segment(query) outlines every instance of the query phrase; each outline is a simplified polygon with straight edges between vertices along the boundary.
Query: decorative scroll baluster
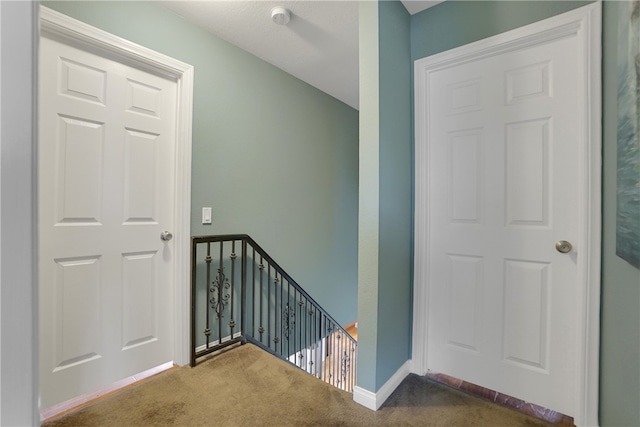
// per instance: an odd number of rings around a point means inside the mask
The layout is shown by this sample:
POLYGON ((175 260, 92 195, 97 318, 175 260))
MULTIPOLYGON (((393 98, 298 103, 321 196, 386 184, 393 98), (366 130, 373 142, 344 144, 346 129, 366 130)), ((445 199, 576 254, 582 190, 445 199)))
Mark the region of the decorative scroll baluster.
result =
POLYGON ((267 344, 270 348, 271 344, 271 305, 272 307, 271 298, 271 267, 272 266, 268 265, 267 272, 267 313, 267 344))
POLYGON ((231 265, 231 285, 232 293, 231 291, 230 310, 230 320, 229 324, 231 337, 233 338, 234 332, 234 328, 236 324, 234 316, 234 305, 235 285, 235 261, 237 257, 235 250, 235 245, 236 243, 234 239, 232 242, 232 251, 230 255, 231 265))
POLYGON ((208 284, 210 283, 211 273, 211 264, 212 260, 211 253, 211 243, 207 243, 207 253, 205 258, 206 268, 207 299, 205 301, 205 311, 206 315, 205 322, 205 328, 204 333, 206 341, 205 348, 209 348, 209 341, 211 333, 210 324, 208 304, 210 288, 208 284))
MULTIPOLYGON (((274 344, 274 350, 278 353, 278 345, 281 340, 278 331, 279 331, 278 326, 278 313, 280 313, 280 310, 278 306, 278 286, 279 280, 276 272, 275 271, 274 284, 274 334, 275 336, 273 340, 274 344)), ((280 307, 282 303, 282 298, 280 294, 280 307)), ((281 347, 280 349, 280 354, 282 354, 281 347)))

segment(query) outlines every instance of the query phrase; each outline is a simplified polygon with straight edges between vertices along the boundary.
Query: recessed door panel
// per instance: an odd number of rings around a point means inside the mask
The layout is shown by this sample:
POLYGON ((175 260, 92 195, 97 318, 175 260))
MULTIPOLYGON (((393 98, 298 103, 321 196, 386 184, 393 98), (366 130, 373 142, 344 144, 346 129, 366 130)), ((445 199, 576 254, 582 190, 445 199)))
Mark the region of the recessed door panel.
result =
POLYGON ((158 160, 157 152, 161 142, 157 134, 131 129, 125 129, 125 155, 125 211, 124 215, 125 223, 157 223, 158 193, 158 174, 162 172, 155 167, 158 160))
POLYGON ((449 151, 448 160, 450 173, 449 182, 449 194, 450 200, 449 213, 451 222, 468 223, 472 224, 481 222, 483 207, 483 188, 482 184, 483 176, 482 169, 483 165, 482 158, 482 129, 477 129, 468 131, 454 132, 449 137, 449 151))
POLYGON ((449 344, 470 350, 477 351, 478 338, 481 327, 479 315, 481 311, 483 281, 482 258, 478 257, 462 255, 449 255, 449 299, 448 303, 449 319, 449 344))
POLYGON ((106 103, 106 71, 62 57, 60 59, 60 88, 61 94, 102 105, 106 103))
POLYGON ((548 364, 547 356, 549 327, 548 310, 549 263, 543 263, 519 260, 506 260, 504 275, 504 331, 503 338, 504 358, 509 361, 529 367, 539 368, 545 372, 548 364))
POLYGON ((549 226, 550 188, 551 172, 549 168, 549 144, 551 128, 551 119, 542 119, 523 122, 506 124, 506 135, 505 139, 506 149, 506 215, 508 224, 523 226, 529 225, 542 226, 549 226))
POLYGON ((157 340, 157 316, 155 299, 160 297, 157 286, 156 270, 157 252, 152 252, 123 254, 122 258, 123 264, 123 276, 122 287, 123 291, 122 312, 123 336, 123 350, 148 343, 157 340))
POLYGON ((105 128, 104 123, 71 116, 59 116, 56 160, 55 165, 55 173, 56 185, 54 189, 56 196, 57 212, 57 222, 61 225, 96 225, 101 222, 102 210, 103 152, 104 148, 105 128))
POLYGON ((101 312, 100 297, 101 286, 100 257, 81 257, 80 258, 55 260, 55 285, 56 290, 54 323, 55 361, 53 372, 69 368, 76 365, 86 363, 101 357, 101 312), (81 300, 84 304, 77 304, 76 300, 81 300))

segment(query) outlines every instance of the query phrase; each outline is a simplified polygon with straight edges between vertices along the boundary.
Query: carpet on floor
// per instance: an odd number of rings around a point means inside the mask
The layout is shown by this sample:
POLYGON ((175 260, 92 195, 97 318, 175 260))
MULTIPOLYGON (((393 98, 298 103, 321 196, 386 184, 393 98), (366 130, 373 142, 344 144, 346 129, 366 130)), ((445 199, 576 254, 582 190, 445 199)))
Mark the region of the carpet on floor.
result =
POLYGON ((412 374, 407 377, 378 411, 372 411, 354 402, 352 394, 330 386, 284 361, 251 344, 246 344, 229 350, 198 364, 195 368, 183 367, 169 371, 147 381, 95 402, 84 408, 42 425, 46 427, 96 426, 322 426, 548 426, 548 423, 449 388, 412 374))

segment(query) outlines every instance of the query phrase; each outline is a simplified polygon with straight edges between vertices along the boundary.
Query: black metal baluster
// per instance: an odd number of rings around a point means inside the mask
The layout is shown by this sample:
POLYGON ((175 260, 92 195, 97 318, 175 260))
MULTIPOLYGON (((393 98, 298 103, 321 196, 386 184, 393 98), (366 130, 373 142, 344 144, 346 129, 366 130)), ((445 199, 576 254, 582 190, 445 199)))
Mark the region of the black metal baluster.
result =
POLYGON ((352 344, 350 339, 350 335, 347 333, 346 339, 345 343, 347 344, 346 348, 345 355, 347 362, 345 366, 345 390, 350 392, 352 387, 351 374, 351 363, 352 365, 351 346, 352 344))
POLYGON ((280 312, 278 309, 278 292, 277 288, 278 280, 278 272, 274 267, 273 290, 273 331, 274 335, 273 340, 274 353, 278 351, 279 336, 278 323, 278 316, 280 312))
POLYGON ((255 258, 255 249, 252 245, 252 256, 251 260, 252 270, 252 309, 251 313, 252 319, 252 332, 251 336, 255 339, 256 312, 255 301, 256 297, 255 274, 256 259, 255 258))
POLYGON ((218 324, 218 344, 222 344, 222 321, 224 306, 222 302, 224 293, 223 291, 224 285, 224 272, 223 249, 223 241, 220 241, 219 244, 220 248, 219 255, 219 261, 218 276, 219 280, 218 287, 218 298, 219 310, 217 318, 218 324))
POLYGON ((320 358, 322 369, 320 372, 321 378, 323 381, 326 380, 326 374, 324 369, 327 361, 327 345, 328 345, 324 331, 323 324, 324 317, 321 311, 316 306, 316 311, 318 312, 320 317, 319 319, 320 325, 318 328, 318 332, 320 335, 320 342, 324 343, 322 350, 323 355, 321 353, 320 358))
POLYGON ((295 324, 296 318, 294 317, 291 321, 291 309, 294 307, 291 307, 291 285, 287 279, 287 321, 288 325, 287 330, 287 356, 291 356, 291 330, 293 327, 293 348, 295 352, 296 332, 295 328, 296 322, 295 324))
POLYGON ((271 305, 271 266, 272 265, 268 264, 268 273, 267 277, 268 289, 267 296, 268 294, 267 309, 268 313, 267 318, 267 323, 268 321, 267 328, 267 345, 270 349, 271 347, 271 305))
POLYGON ((331 374, 331 362, 329 356, 331 348, 331 344, 330 337, 327 332, 329 331, 329 327, 326 322, 326 317, 323 312, 320 314, 321 324, 319 330, 322 335, 325 344, 323 356, 324 356, 324 363, 325 365, 323 371, 325 381, 331 384, 332 377, 327 376, 331 374))
MULTIPOLYGON (((297 348, 301 355, 305 353, 303 353, 304 346, 302 340, 302 336, 304 317, 302 314, 303 309, 302 308, 302 299, 300 295, 300 299, 296 301, 296 309, 298 321, 297 330, 298 337, 297 344, 298 344, 297 348)), ((305 366, 302 364, 302 360, 300 360, 301 366, 305 366)))
POLYGON ((341 338, 340 343, 340 352, 338 360, 338 368, 340 377, 339 378, 339 387, 343 389, 343 390, 347 390, 347 384, 346 371, 343 371, 344 356, 346 353, 346 346, 348 343, 346 335, 341 330, 340 333, 341 338))
POLYGON ((323 339, 322 324, 323 323, 322 314, 318 308, 320 308, 314 305, 315 313, 316 311, 317 325, 318 341, 319 345, 318 364, 318 375, 321 380, 324 376, 324 364, 325 358, 323 357, 323 353, 325 350, 325 346, 322 344, 327 342, 323 339))
POLYGON ((234 240, 231 242, 232 246, 230 257, 231 263, 231 295, 230 318, 229 324, 230 330, 230 339, 234 339, 234 329, 235 325, 234 310, 234 304, 235 284, 235 263, 236 257, 235 249, 236 241, 234 240))
POLYGON ((357 361, 357 345, 354 343, 352 346, 350 355, 352 363, 351 368, 352 380, 351 385, 351 387, 352 391, 355 386, 357 378, 357 371, 356 367, 357 361))
POLYGON ((274 327, 277 335, 275 341, 276 346, 275 350, 278 351, 278 344, 280 344, 280 354, 282 357, 282 312, 283 314, 282 305, 282 284, 278 278, 278 274, 276 271, 275 276, 277 276, 273 280, 273 286, 276 291, 276 314, 275 323, 274 327), (280 308, 278 308, 278 284, 280 284, 280 308), (278 320, 280 320, 280 328, 278 328, 278 320))
POLYGON ((334 383, 336 387, 340 387, 341 383, 340 369, 341 347, 341 332, 332 324, 334 326, 333 333, 334 340, 332 353, 334 376, 334 383))
POLYGON ((332 334, 332 325, 328 318, 327 318, 326 314, 323 314, 326 329, 325 330, 326 338, 328 345, 326 359, 327 357, 328 363, 329 381, 335 385, 335 365, 334 361, 333 354, 335 350, 335 344, 333 341, 334 338, 332 334))
POLYGON ((327 346, 325 359, 327 364, 327 370, 329 374, 328 379, 329 384, 333 384, 335 381, 335 376, 333 360, 333 354, 334 348, 333 337, 331 333, 331 324, 327 323, 328 321, 327 317, 323 313, 324 324, 325 322, 325 327, 323 330, 326 337, 327 346))
POLYGON ((336 338, 338 339, 336 355, 335 361, 336 369, 336 381, 337 387, 341 387, 343 384, 343 378, 341 370, 343 352, 343 335, 342 330, 336 329, 336 338))
POLYGON ((352 391, 354 386, 355 386, 355 371, 356 356, 354 343, 350 341, 349 356, 349 374, 350 376, 349 391, 352 391))
MULTIPOLYGON (((310 329, 309 330, 309 341, 310 353, 312 354, 311 359, 311 363, 312 363, 311 367, 313 368, 313 364, 315 360, 316 344, 315 338, 316 332, 315 323, 315 317, 313 314, 313 306, 310 306, 308 310, 309 315, 308 317, 310 329)), ((312 368, 311 373, 315 375, 316 370, 312 368)))
POLYGON ((243 341, 246 339, 246 328, 245 324, 246 320, 246 283, 247 275, 246 271, 247 265, 247 242, 243 238, 242 243, 241 275, 241 321, 240 330, 243 341))
POLYGON ((263 299, 264 301, 263 278, 264 267, 262 253, 260 256, 260 263, 259 267, 260 273, 259 272, 260 279, 259 277, 260 283, 260 299, 259 303, 260 311, 260 325, 259 329, 260 337, 260 342, 263 343, 264 328, 263 299))
POLYGON ((318 319, 315 305, 312 305, 313 313, 313 327, 314 341, 316 344, 315 352, 316 352, 315 358, 316 364, 316 375, 319 379, 319 368, 322 364, 321 357, 322 348, 321 347, 321 343, 318 331, 318 323, 319 323, 318 319))
POLYGON ((311 373, 311 367, 308 362, 312 359, 311 355, 310 334, 311 329, 309 328, 311 316, 310 310, 308 306, 308 301, 305 297, 304 307, 304 311, 305 327, 304 331, 305 339, 305 349, 307 349, 307 355, 308 361, 307 359, 306 366, 310 368, 307 371, 307 372, 311 373))
POLYGON ((342 371, 343 347, 343 334, 341 330, 337 330, 337 339, 339 340, 337 344, 338 350, 336 354, 337 380, 336 382, 338 387, 343 387, 343 383, 344 379, 342 371))
POLYGON ((205 300, 205 310, 206 314, 205 319, 205 328, 204 333, 206 338, 205 341, 205 348, 208 349, 210 340, 211 331, 210 326, 209 303, 210 297, 211 299, 210 292, 214 291, 211 287, 211 264, 212 260, 211 253, 211 243, 207 241, 207 254, 205 258, 206 266, 206 290, 207 296, 205 300))
POLYGON ((351 379, 351 388, 352 392, 355 386, 357 378, 357 351, 358 351, 356 343, 352 343, 351 346, 350 353, 351 367, 350 365, 351 379))
POLYGON ((318 377, 323 381, 325 376, 326 348, 327 343, 324 338, 323 329, 323 316, 318 306, 314 305, 316 320, 317 318, 316 330, 317 328, 318 339, 317 341, 319 345, 318 356, 318 377))
POLYGON ((327 343, 327 351, 324 359, 327 364, 327 371, 325 374, 325 379, 330 385, 334 381, 333 374, 333 364, 331 359, 333 348, 333 343, 331 333, 331 326, 328 322, 327 316, 323 313, 322 317, 324 321, 324 327, 323 332, 327 338, 325 339, 327 343))
POLYGON ((190 366, 194 368, 196 360, 196 324, 197 280, 197 243, 192 239, 191 256, 191 290, 190 303, 191 313, 190 317, 191 323, 191 329, 190 333, 191 343, 190 366))
POLYGON ((321 363, 319 356, 319 349, 318 351, 319 341, 317 335, 317 331, 316 327, 318 322, 317 321, 317 317, 315 307, 315 305, 312 305, 312 313, 313 313, 312 317, 313 321, 312 321, 314 340, 314 345, 315 353, 314 358, 316 366, 315 365, 316 370, 315 371, 317 377, 318 371, 318 367, 321 363))
POLYGON ((334 342, 332 358, 333 358, 333 373, 335 377, 335 381, 336 387, 340 387, 341 382, 342 384, 342 379, 340 371, 340 359, 342 356, 341 349, 342 351, 342 337, 340 331, 334 328, 334 337, 338 341, 334 342))
POLYGON ((322 323, 325 323, 321 329, 326 345, 324 354, 326 367, 325 371, 325 381, 331 384, 333 380, 332 370, 332 366, 330 357, 332 346, 330 331, 330 325, 326 324, 328 323, 326 317, 323 312, 321 315, 322 323))

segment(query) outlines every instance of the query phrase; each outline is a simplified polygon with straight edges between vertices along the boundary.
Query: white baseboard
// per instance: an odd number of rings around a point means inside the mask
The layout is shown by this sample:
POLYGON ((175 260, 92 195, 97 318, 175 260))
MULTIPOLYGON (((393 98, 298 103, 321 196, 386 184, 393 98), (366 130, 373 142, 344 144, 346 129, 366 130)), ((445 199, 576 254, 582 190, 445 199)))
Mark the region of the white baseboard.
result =
MULTIPOLYGON (((200 346, 196 348, 196 353, 206 350, 211 347, 215 346, 220 344, 217 339, 216 341, 210 342, 208 348, 206 344, 200 346)), ((231 336, 230 336, 223 337, 221 344, 226 342, 232 339, 231 336)), ((233 336, 234 339, 239 337, 242 336, 242 332, 236 332, 233 336)))
POLYGON ((95 391, 83 394, 40 411, 40 420, 44 421, 51 418, 80 406, 90 401, 95 400, 107 394, 120 389, 169 369, 173 368, 174 364, 172 360, 163 364, 105 386, 95 391))
POLYGON ((353 398, 355 402, 371 410, 377 411, 399 385, 411 372, 411 361, 407 360, 378 391, 374 393, 358 386, 354 387, 353 394, 353 398))

